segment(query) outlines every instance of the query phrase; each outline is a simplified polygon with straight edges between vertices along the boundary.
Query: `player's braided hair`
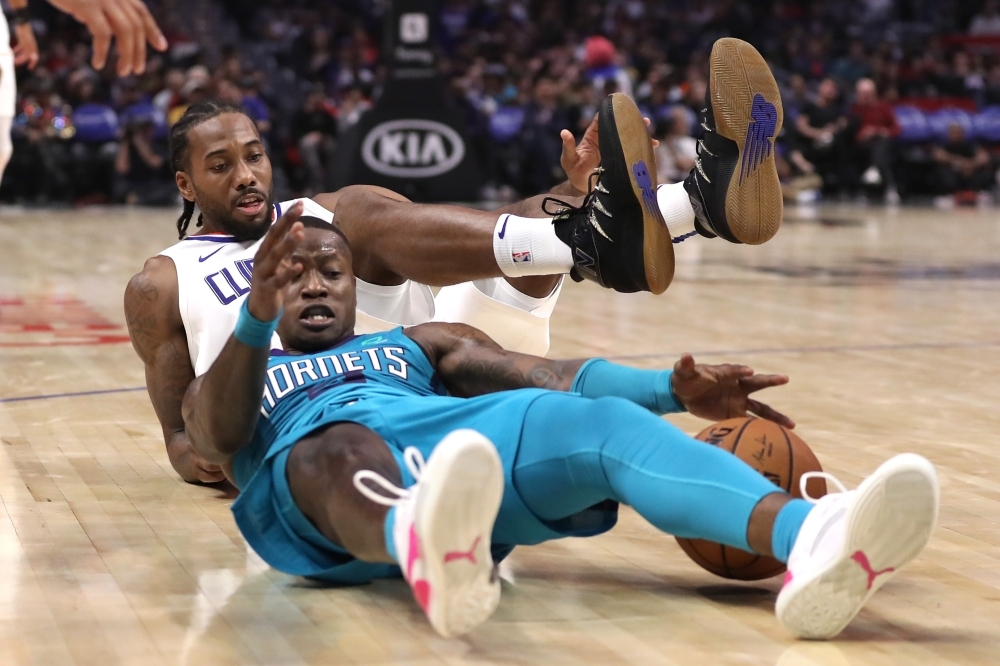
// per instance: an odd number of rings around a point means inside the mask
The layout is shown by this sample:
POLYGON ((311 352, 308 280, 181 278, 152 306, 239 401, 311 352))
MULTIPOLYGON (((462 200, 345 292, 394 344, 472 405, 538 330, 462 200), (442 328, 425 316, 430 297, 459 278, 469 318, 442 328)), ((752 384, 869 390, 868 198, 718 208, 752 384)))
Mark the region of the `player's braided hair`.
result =
MULTIPOLYGON (((174 172, 183 171, 187 166, 190 158, 188 136, 190 130, 204 122, 224 113, 236 113, 249 117, 243 109, 233 104, 217 100, 211 100, 189 106, 179 120, 171 127, 169 140, 171 166, 174 172)), ((184 238, 195 210, 195 203, 185 199, 182 213, 176 222, 180 240, 184 238)), ((202 217, 199 213, 197 226, 202 227, 202 217)))

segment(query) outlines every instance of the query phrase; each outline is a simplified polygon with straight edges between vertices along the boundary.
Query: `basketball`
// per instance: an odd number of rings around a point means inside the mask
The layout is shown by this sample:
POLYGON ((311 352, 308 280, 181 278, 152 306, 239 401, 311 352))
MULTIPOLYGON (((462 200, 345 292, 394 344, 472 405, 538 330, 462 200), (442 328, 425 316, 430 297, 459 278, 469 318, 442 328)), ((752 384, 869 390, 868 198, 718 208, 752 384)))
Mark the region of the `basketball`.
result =
MULTIPOLYGON (((696 438, 729 451, 751 466, 780 488, 798 498, 802 497, 798 481, 804 473, 822 471, 820 463, 808 445, 794 433, 773 422, 753 417, 742 417, 719 422, 700 432, 696 438)), ((777 560, 705 540, 676 538, 679 545, 692 560, 706 570, 724 578, 750 581, 773 577, 785 572, 785 565, 777 560)), ((816 498, 826 494, 826 481, 821 478, 813 478, 806 484, 809 496, 816 498)))

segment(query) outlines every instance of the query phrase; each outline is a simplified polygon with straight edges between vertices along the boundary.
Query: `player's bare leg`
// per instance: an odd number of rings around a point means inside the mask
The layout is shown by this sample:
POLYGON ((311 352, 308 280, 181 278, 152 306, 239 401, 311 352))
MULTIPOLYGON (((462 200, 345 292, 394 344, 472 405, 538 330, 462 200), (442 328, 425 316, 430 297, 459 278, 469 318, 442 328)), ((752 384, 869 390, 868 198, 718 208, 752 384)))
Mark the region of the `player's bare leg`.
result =
POLYGON ((292 449, 288 457, 287 474, 290 489, 296 504, 324 536, 347 550, 357 558, 371 562, 395 562, 386 548, 383 526, 389 507, 368 500, 355 490, 352 483, 353 475, 360 470, 374 470, 396 485, 402 484, 399 466, 384 441, 372 431, 360 425, 345 423, 329 427, 299 441, 292 449))
MULTIPOLYGON (((517 278, 570 274, 575 280, 590 279, 619 292, 649 291, 663 293, 673 276, 673 248, 669 229, 658 207, 652 142, 638 107, 624 95, 612 95, 604 101, 599 112, 601 168, 595 173, 594 190, 584 198, 545 196, 519 203, 509 211, 487 213, 452 206, 412 204, 358 188, 340 193, 336 203, 335 218, 354 246, 357 275, 362 279, 380 284, 400 283, 404 277, 428 284, 443 285, 497 277, 517 278)), ((552 290, 555 279, 522 285, 542 295, 552 290)))
MULTIPOLYGON (((508 210, 488 211, 443 204, 415 204, 390 198, 368 188, 348 187, 338 194, 334 220, 351 240, 356 274, 363 280, 377 284, 398 284, 407 279, 436 286, 442 286, 481 279, 505 277, 495 258, 493 237, 496 232, 498 216, 508 210)), ((549 274, 510 278, 512 284, 522 292, 540 298, 548 295, 558 283, 560 277, 573 267, 567 247, 563 260, 538 256, 536 266, 549 274)), ((520 217, 537 219, 539 241, 548 231, 552 245, 559 243, 552 229, 551 218, 542 211, 542 195, 510 206, 520 217)), ((583 197, 570 198, 579 205, 583 197)))

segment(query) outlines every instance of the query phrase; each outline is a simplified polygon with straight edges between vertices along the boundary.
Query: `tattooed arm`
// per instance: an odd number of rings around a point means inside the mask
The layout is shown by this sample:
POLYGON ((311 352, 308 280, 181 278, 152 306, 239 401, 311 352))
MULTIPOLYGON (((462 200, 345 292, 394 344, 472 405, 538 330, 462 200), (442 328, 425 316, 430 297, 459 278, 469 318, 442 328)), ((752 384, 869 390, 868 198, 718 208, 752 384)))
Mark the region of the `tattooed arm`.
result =
POLYGON ((585 360, 551 360, 504 350, 482 331, 463 324, 429 323, 406 329, 405 333, 423 349, 451 395, 468 397, 519 388, 542 388, 560 391, 568 391, 585 360))
POLYGON ((578 377, 587 360, 553 360, 505 351, 484 333, 467 325, 432 323, 406 329, 405 333, 422 347, 451 395, 466 397, 519 388, 541 388, 559 391, 573 390, 588 398, 611 396, 626 399, 657 414, 686 411, 706 419, 718 421, 752 413, 790 428, 795 427, 792 420, 769 406, 750 397, 756 391, 788 383, 788 376, 755 374, 751 368, 740 365, 698 365, 690 354, 684 354, 671 370, 639 370, 597 359, 578 377))
POLYGON ((185 392, 195 377, 190 361, 185 332, 178 305, 176 269, 171 259, 157 256, 147 260, 143 270, 130 280, 124 295, 124 306, 127 324, 133 346, 145 366, 147 390, 161 426, 172 466, 186 482, 216 483, 225 479, 220 466, 211 464, 194 454, 187 436, 181 410, 181 405, 185 392))

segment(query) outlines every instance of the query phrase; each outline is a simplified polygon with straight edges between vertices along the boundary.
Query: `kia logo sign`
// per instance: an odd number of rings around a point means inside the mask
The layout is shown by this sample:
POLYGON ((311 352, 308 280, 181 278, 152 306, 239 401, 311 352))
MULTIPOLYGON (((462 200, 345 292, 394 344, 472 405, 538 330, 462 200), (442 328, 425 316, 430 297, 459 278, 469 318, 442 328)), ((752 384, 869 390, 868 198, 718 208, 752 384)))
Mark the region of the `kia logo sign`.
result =
POLYGON ((431 120, 406 119, 390 121, 377 125, 367 134, 362 145, 362 159, 367 166, 374 171, 387 176, 402 177, 428 178, 441 175, 453 169, 463 160, 465 152, 464 143, 458 133, 446 125, 431 120))

